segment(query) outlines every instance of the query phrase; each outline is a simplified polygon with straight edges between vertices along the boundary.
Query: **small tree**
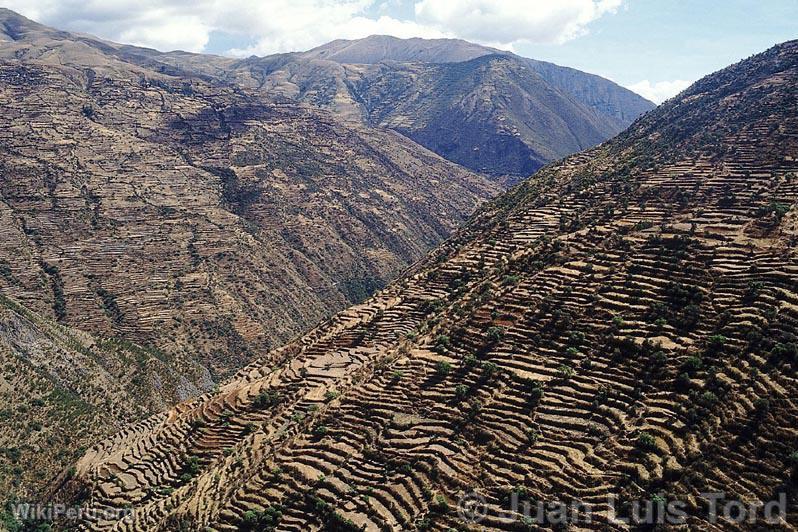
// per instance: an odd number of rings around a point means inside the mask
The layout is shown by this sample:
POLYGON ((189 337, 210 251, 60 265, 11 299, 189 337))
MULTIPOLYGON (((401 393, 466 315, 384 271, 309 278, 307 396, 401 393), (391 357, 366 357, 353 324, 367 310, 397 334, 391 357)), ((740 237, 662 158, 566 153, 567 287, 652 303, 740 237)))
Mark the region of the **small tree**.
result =
POLYGON ((486 334, 487 338, 490 342, 495 344, 502 340, 504 336, 504 328, 497 326, 492 326, 487 329, 486 334))
POLYGON ((438 353, 443 353, 447 351, 450 345, 450 338, 446 335, 438 335, 435 340, 433 349, 438 353))

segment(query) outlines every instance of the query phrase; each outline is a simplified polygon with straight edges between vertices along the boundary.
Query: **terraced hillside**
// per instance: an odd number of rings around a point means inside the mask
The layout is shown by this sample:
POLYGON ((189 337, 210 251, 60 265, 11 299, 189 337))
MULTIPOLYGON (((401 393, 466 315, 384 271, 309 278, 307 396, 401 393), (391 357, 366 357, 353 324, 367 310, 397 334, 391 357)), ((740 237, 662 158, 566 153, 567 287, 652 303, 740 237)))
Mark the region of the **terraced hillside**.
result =
POLYGON ((120 46, 43 27, 4 10, 2 18, 7 38, 0 46, 0 176, 0 290, 33 311, 93 334, 125 338, 170 354, 174 368, 192 382, 207 385, 353 302, 362 301, 451 233, 479 203, 498 192, 497 186, 448 162, 393 132, 340 123, 329 115, 285 101, 272 101, 233 86, 220 85, 143 60, 120 46))
POLYGON ((728 521, 711 524, 700 493, 725 492, 727 498, 766 502, 782 492, 788 495, 787 529, 796 528, 798 353, 798 260, 795 243, 798 238, 798 41, 789 42, 707 77, 639 121, 613 141, 550 166, 477 214, 470 224, 400 280, 239 373, 219 390, 135 425, 92 447, 76 465, 76 478, 54 487, 54 496, 94 508, 132 508, 136 512, 124 521, 89 520, 81 524, 89 530, 468 530, 454 504, 464 495, 475 492, 486 501, 487 514, 478 525, 493 530, 532 530, 536 524, 507 513, 513 495, 533 501, 581 501, 597 510, 587 529, 627 529, 612 519, 608 496, 619 496, 621 515, 633 501, 684 500, 692 530, 748 529, 728 521))

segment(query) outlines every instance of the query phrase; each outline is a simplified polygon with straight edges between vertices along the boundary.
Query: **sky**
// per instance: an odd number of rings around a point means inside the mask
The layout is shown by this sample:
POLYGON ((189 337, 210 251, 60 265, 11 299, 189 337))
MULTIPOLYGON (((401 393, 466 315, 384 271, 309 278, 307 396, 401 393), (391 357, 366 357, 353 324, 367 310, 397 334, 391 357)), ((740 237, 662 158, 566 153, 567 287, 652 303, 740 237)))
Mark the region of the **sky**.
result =
POLYGON ((342 0, 0 0, 1 4, 41 23, 63 29, 93 34, 106 39, 168 51, 177 49, 243 57, 309 49, 338 38, 354 39, 374 34, 385 34, 400 37, 459 38, 512 51, 520 55, 575 68, 606 77, 658 103, 674 95, 699 78, 786 40, 798 38, 798 0, 342 0))

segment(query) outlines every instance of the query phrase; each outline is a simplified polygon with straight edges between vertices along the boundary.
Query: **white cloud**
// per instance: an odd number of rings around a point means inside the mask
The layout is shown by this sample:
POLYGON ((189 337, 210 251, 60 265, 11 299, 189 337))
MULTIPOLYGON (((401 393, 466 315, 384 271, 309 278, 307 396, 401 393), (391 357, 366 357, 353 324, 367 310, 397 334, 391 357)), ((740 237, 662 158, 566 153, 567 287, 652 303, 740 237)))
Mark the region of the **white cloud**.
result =
POLYGON ((385 34, 403 38, 417 37, 432 38, 453 37, 454 35, 437 29, 423 26, 411 21, 403 21, 387 16, 382 16, 375 20, 363 16, 341 17, 333 24, 325 23, 337 13, 330 13, 328 17, 321 17, 317 24, 310 26, 299 24, 292 32, 272 31, 264 31, 253 46, 243 49, 234 49, 229 52, 235 56, 266 55, 279 52, 306 50, 336 39, 357 39, 376 34, 385 34))
POLYGON ((337 38, 359 38, 374 34, 387 34, 399 37, 458 37, 508 49, 521 42, 561 43, 584 34, 592 21, 617 9, 623 0, 430 0, 257 0, 6 0, 6 6, 40 22, 64 29, 88 33, 112 40, 167 50, 203 51, 214 31, 236 36, 242 41, 254 43, 250 48, 233 51, 237 54, 264 54, 308 49, 337 38))
POLYGON ((562 43, 584 34, 587 30, 587 25, 607 13, 615 12, 621 4, 621 0, 459 0, 455 2, 448 0, 420 0, 415 5, 416 21, 435 27, 448 30, 467 40, 501 43, 508 45, 519 42, 544 43, 562 43))
POLYGON ((114 41, 165 50, 181 49, 191 51, 201 51, 207 43, 214 24, 213 1, 199 0, 195 3, 185 0, 6 0, 5 6, 39 22, 63 29, 91 34, 114 41))
POLYGON ((627 88, 658 104, 679 93, 691 85, 691 81, 676 79, 678 80, 656 82, 652 83, 648 80, 643 80, 632 85, 627 86, 627 88))

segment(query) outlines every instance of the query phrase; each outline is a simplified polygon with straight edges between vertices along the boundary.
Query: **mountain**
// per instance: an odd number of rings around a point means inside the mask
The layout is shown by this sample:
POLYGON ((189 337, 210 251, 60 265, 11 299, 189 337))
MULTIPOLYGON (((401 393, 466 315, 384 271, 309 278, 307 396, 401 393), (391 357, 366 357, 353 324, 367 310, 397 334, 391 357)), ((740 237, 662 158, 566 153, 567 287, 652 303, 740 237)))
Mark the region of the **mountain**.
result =
POLYGON ((305 53, 284 54, 262 58, 255 57, 225 66, 226 78, 251 89, 284 96, 330 110, 345 118, 393 129, 448 159, 495 178, 510 176, 510 183, 533 172, 548 162, 598 144, 620 132, 640 115, 653 108, 651 102, 605 79, 575 70, 458 40, 399 39, 386 36, 373 36, 355 41, 338 40, 305 53))
POLYGON ((280 96, 330 111, 351 123, 393 129, 447 159, 506 184, 516 182, 550 161, 595 145, 617 134, 654 105, 640 96, 599 76, 455 39, 402 39, 386 36, 373 36, 358 40, 337 40, 309 51, 238 60, 211 55, 159 51, 107 42, 88 36, 61 32, 30 21, 5 9, 4 35, 8 42, 0 56, 50 61, 79 59, 95 68, 107 65, 110 57, 124 62, 127 70, 134 66, 177 77, 198 78, 210 84, 243 87, 268 99, 280 96))
POLYGON ((318 59, 347 64, 375 64, 387 61, 434 63, 452 63, 468 61, 479 57, 503 52, 496 49, 475 44, 459 39, 428 39, 416 38, 402 39, 385 35, 373 35, 365 38, 353 40, 338 39, 301 54, 304 59, 318 59))
POLYGON ((54 500, 80 501, 88 507, 136 510, 126 523, 96 520, 82 523, 91 529, 186 530, 427 530, 468 529, 470 514, 455 507, 465 496, 479 512, 478 526, 493 530, 521 530, 568 524, 542 523, 512 512, 511 501, 581 503, 593 509, 592 521, 577 526, 597 530, 626 530, 612 515, 628 516, 637 505, 679 500, 689 529, 745 529, 728 521, 712 524, 700 494, 723 492, 729 501, 765 502, 786 494, 786 523, 796 523, 798 355, 798 211, 798 41, 790 41, 709 76, 650 113, 612 141, 549 166, 482 209, 458 233, 386 289, 243 370, 218 390, 136 425, 90 449, 76 465, 75 477, 52 488, 54 500))
POLYGON ((337 40, 301 54, 304 59, 322 59, 347 64, 375 64, 384 62, 423 63, 460 63, 487 56, 498 55, 521 62, 544 79, 550 85, 606 118, 619 121, 615 126, 623 129, 642 114, 651 109, 653 105, 635 93, 601 77, 551 63, 517 56, 511 53, 457 39, 401 39, 389 36, 376 35, 357 40, 337 40))
MULTIPOLYGON (((47 28, 4 9, 0 13, 0 247, 0 295, 48 325, 44 330, 26 323, 22 344, 16 340, 19 316, 5 311, 0 317, 0 344, 9 343, 5 356, 15 364, 0 366, 0 380, 13 416, 0 418, 0 433, 17 426, 33 399, 52 409, 65 389, 91 406, 82 413, 98 421, 85 425, 80 442, 95 440, 122 426, 120 419, 134 420, 202 393, 250 362, 347 306, 367 298, 452 233, 480 203, 500 192, 498 185, 445 160, 393 131, 342 122, 328 113, 285 100, 271 98, 160 62, 157 53, 47 28), (17 382, 29 364, 45 364, 54 391, 16 396, 17 382), (85 395, 77 384, 79 375, 97 376, 96 388, 107 388, 107 395, 85 395), (103 345, 132 346, 134 353, 104 354, 103 345), (58 326, 79 336, 74 346, 58 326), (35 345, 41 354, 30 363, 35 345)), ((40 441, 61 425, 38 420, 48 431, 9 432, 22 452, 50 452, 40 441)), ((3 470, 0 493, 11 477, 3 470)), ((32 474, 25 472, 21 494, 32 474)), ((0 462, 10 470, 20 464, 0 462)))

